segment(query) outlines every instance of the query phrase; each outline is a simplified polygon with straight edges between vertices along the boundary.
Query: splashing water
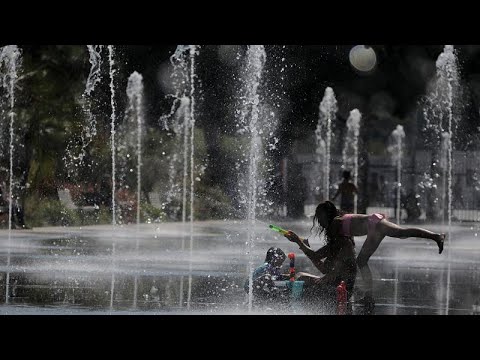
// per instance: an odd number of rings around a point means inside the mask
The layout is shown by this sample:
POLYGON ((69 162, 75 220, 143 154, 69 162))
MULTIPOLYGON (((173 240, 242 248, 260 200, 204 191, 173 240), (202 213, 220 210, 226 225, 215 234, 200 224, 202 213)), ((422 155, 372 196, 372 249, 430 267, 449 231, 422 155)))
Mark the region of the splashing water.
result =
MULTIPOLYGON (((173 71, 171 75, 175 93, 167 96, 174 98, 169 113, 161 116, 160 121, 165 129, 173 132, 175 137, 183 137, 183 141, 174 141, 173 146, 172 155, 169 155, 168 178, 168 187, 165 191, 166 196, 162 201, 162 209, 170 204, 175 200, 181 200, 182 205, 181 210, 182 225, 185 225, 187 216, 187 188, 189 161, 191 149, 189 146, 191 134, 191 126, 192 122, 191 115, 190 83, 192 79, 191 72, 193 68, 189 65, 192 59, 190 55, 190 45, 178 45, 175 52, 170 58, 170 62, 173 67, 173 71), (183 153, 183 158, 177 155, 183 153), (179 182, 177 178, 181 178, 179 182)), ((184 241, 182 241, 182 249, 184 249, 184 241)))
MULTIPOLYGON (((345 138, 344 146, 342 152, 343 167, 346 171, 346 169, 353 169, 353 181, 356 187, 358 184, 358 141, 360 129, 361 114, 358 109, 351 110, 346 124, 347 128, 347 132, 345 138)), ((357 211, 357 196, 355 193, 354 204, 354 213, 358 212, 357 211)))
MULTIPOLYGON (((166 194, 166 198, 162 202, 163 209, 181 194, 182 211, 181 215, 183 228, 186 228, 187 214, 187 182, 190 177, 190 193, 189 202, 190 218, 189 231, 190 235, 189 252, 189 265, 191 274, 193 243, 193 234, 195 183, 195 164, 194 160, 195 152, 194 144, 195 112, 195 85, 196 81, 195 66, 195 59, 199 52, 199 45, 178 45, 175 52, 170 58, 170 62, 173 67, 172 77, 175 93, 168 96, 174 98, 169 113, 161 116, 160 120, 166 130, 172 130, 176 137, 183 136, 183 141, 176 141, 169 165, 169 185, 166 194), (183 164, 183 170, 181 174, 181 189, 177 181, 179 164, 183 164), (178 154, 183 152, 183 163, 178 154), (190 167, 190 175, 188 170, 190 167)), ((187 301, 187 308, 190 308, 192 278, 189 274, 187 301)), ((183 306, 183 276, 180 285, 180 306, 183 306)), ((185 236, 182 236, 181 250, 185 250, 185 236)))
MULTIPOLYGON (((170 64, 172 65, 173 69, 171 76, 173 85, 175 92, 174 94, 169 94, 166 96, 174 98, 169 112, 160 117, 160 122, 166 130, 170 130, 169 122, 176 112, 180 101, 189 94, 189 86, 191 78, 190 74, 191 68, 189 67, 190 57, 190 45, 178 45, 174 53, 170 58, 170 64)), ((175 127, 176 122, 174 122, 175 127)))
POLYGON ((66 154, 64 157, 66 164, 68 177, 72 177, 80 167, 84 165, 84 159, 86 155, 86 150, 89 145, 97 134, 97 121, 92 111, 92 94, 94 91, 96 86, 101 80, 101 71, 102 59, 101 54, 104 47, 103 45, 86 45, 89 53, 89 61, 91 65, 90 71, 86 83, 85 89, 82 95, 82 106, 86 119, 86 123, 82 127, 80 142, 80 148, 77 152, 75 148, 75 140, 71 138, 67 146, 66 154))

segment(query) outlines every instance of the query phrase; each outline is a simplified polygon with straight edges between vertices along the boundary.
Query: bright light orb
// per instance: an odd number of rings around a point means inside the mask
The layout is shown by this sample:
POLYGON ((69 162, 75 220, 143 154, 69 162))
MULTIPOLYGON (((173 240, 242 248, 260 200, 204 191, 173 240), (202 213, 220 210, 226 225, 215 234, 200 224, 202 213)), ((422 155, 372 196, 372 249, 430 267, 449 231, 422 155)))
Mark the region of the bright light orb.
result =
POLYGON ((375 52, 372 47, 367 46, 363 45, 356 45, 350 50, 349 57, 350 62, 354 68, 358 70, 358 71, 367 72, 371 71, 375 66, 377 61, 375 52))

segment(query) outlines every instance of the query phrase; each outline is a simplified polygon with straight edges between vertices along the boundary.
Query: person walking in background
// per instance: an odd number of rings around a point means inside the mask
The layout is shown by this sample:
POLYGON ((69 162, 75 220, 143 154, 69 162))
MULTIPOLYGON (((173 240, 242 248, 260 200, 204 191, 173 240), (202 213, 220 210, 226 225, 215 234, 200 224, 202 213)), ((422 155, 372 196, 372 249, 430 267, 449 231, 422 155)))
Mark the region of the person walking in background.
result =
POLYGON ((350 181, 351 177, 350 171, 343 171, 343 181, 339 185, 338 189, 334 196, 332 200, 333 202, 339 195, 341 196, 340 205, 341 210, 347 213, 353 213, 354 209, 354 199, 356 194, 358 194, 358 190, 356 186, 350 181))

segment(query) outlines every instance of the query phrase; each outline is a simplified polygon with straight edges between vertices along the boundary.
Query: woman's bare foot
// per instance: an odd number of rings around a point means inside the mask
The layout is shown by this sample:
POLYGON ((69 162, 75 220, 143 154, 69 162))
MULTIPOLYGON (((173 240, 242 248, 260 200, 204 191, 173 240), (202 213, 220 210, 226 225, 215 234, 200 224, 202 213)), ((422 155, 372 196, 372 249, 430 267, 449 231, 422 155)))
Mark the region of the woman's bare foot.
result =
POLYGON ((445 240, 446 234, 439 234, 436 240, 437 244, 439 248, 439 254, 441 254, 443 250, 444 246, 444 242, 445 240))

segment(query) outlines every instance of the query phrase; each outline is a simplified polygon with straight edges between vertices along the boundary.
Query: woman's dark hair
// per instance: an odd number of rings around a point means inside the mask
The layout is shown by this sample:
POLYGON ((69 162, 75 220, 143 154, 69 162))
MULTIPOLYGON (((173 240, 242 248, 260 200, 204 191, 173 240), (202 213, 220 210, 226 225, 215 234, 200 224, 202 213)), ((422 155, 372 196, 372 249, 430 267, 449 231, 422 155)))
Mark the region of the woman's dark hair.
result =
MULTIPOLYGON (((344 212, 336 208, 336 207, 332 202, 327 200, 327 201, 320 203, 315 210, 315 214, 313 218, 313 225, 311 231, 316 227, 318 227, 317 234, 319 237, 321 233, 325 232, 325 240, 327 245, 335 245, 337 242, 335 240, 338 234, 332 233, 332 229, 331 225, 335 217, 344 215, 344 212), (324 211, 327 215, 327 220, 328 224, 326 227, 322 227, 319 222, 320 214, 324 211)), ((354 246, 354 241, 352 237, 349 238, 354 246)))
POLYGON ((273 259, 277 257, 283 258, 284 261, 286 259, 286 255, 280 248, 274 247, 270 247, 267 252, 265 260, 266 263, 272 263, 273 259))

